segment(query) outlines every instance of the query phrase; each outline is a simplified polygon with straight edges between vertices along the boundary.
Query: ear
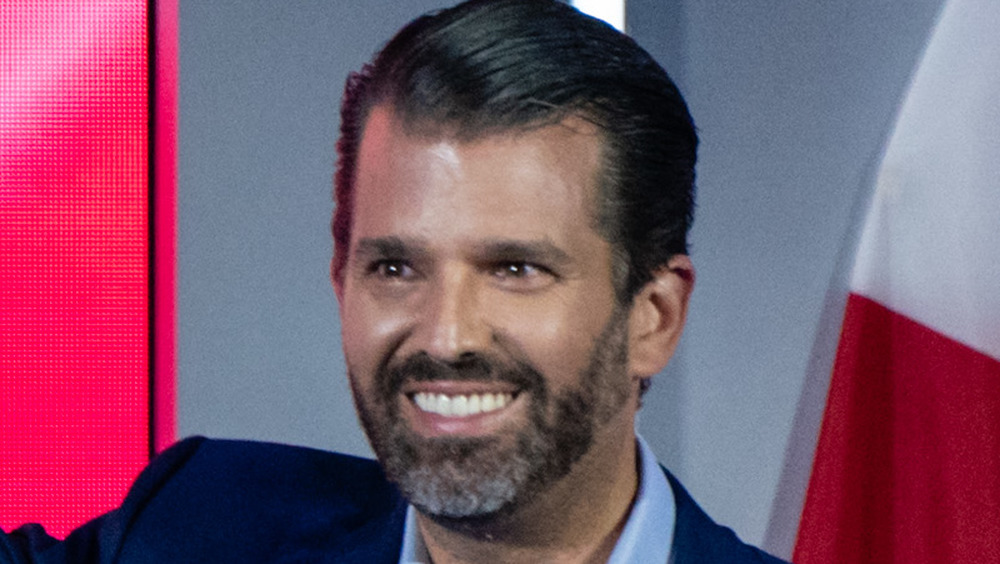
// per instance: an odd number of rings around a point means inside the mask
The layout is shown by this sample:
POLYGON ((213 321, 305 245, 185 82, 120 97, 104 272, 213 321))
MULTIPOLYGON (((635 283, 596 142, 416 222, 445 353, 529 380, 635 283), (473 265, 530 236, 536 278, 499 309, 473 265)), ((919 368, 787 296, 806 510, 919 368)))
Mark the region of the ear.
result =
POLYGON ((675 255, 660 269, 654 273, 653 279, 646 284, 633 299, 629 319, 629 366, 631 375, 641 378, 649 377, 662 370, 673 355, 679 341, 686 318, 689 299, 695 282, 695 271, 688 255, 675 255))

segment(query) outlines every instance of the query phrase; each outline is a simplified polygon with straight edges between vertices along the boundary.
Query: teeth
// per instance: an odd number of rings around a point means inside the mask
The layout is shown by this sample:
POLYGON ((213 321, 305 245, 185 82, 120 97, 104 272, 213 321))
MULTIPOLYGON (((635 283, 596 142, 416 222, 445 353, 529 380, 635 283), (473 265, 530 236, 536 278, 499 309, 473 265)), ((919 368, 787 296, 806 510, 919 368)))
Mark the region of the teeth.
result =
POLYGON ((507 405, 513 399, 513 395, 508 393, 460 395, 450 396, 442 394, 435 394, 422 392, 414 395, 413 400, 422 411, 453 417, 462 417, 499 410, 507 405))

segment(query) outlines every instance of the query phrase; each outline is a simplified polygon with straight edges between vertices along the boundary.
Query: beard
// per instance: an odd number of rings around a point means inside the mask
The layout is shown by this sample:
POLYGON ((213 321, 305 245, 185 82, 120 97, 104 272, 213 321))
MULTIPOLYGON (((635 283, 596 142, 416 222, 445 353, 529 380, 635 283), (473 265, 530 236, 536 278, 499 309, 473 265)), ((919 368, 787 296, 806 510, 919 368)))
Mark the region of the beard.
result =
POLYGON ((352 374, 351 381, 356 408, 370 443, 388 477, 408 500, 424 514, 441 519, 483 518, 505 514, 530 500, 569 473, 576 462, 592 448, 596 431, 620 411, 629 397, 630 385, 627 375, 627 330, 625 308, 617 307, 592 347, 587 367, 581 372, 578 384, 553 394, 544 376, 528 363, 501 359, 473 352, 456 362, 444 363, 421 352, 394 364, 383 363, 375 374, 374 385, 367 395, 360 390, 352 374), (517 385, 518 397, 527 400, 527 422, 514 432, 490 437, 422 437, 413 432, 399 414, 400 389, 407 382, 444 380, 505 382, 517 385))

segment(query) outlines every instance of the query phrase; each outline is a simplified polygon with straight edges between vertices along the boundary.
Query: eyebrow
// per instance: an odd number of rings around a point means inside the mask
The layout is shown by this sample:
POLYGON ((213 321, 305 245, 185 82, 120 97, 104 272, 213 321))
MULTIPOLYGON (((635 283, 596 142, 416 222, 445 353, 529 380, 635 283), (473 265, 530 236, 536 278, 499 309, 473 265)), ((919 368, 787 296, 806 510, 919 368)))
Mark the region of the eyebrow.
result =
POLYGON ((423 239, 409 238, 405 239, 397 236, 388 236, 384 237, 363 238, 358 241, 353 253, 357 258, 366 259, 377 257, 411 257, 425 255, 426 243, 423 239))
POLYGON ((507 239, 496 239, 482 242, 475 246, 476 255, 489 262, 521 261, 544 264, 553 267, 562 267, 572 262, 572 258, 563 250, 546 239, 526 241, 507 239))
MULTIPOLYGON (((477 260, 488 262, 520 261, 544 264, 555 268, 564 266, 572 262, 570 255, 550 241, 545 239, 524 241, 512 239, 488 239, 473 246, 472 251, 477 260)), ((428 255, 428 242, 422 238, 404 238, 395 236, 359 238, 353 253, 356 259, 363 261, 381 257, 393 257, 413 259, 419 259, 428 255)))

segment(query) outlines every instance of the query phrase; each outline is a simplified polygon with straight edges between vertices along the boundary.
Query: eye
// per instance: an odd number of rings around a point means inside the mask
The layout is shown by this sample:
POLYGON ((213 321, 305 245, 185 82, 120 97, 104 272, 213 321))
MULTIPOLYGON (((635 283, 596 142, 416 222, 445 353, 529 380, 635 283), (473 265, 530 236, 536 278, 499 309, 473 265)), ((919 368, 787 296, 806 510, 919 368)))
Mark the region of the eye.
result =
POLYGON ((373 262, 367 269, 369 274, 387 280, 398 280, 403 281, 415 278, 416 274, 415 270, 404 260, 392 259, 383 259, 373 262))
POLYGON ((523 278, 531 276, 536 276, 542 274, 542 269, 535 265, 524 262, 506 262, 495 265, 493 274, 500 278, 523 278))
POLYGON ((545 267, 534 263, 519 261, 503 261, 491 266, 490 273, 499 284, 507 288, 518 291, 531 291, 544 288, 555 280, 553 272, 545 267))

